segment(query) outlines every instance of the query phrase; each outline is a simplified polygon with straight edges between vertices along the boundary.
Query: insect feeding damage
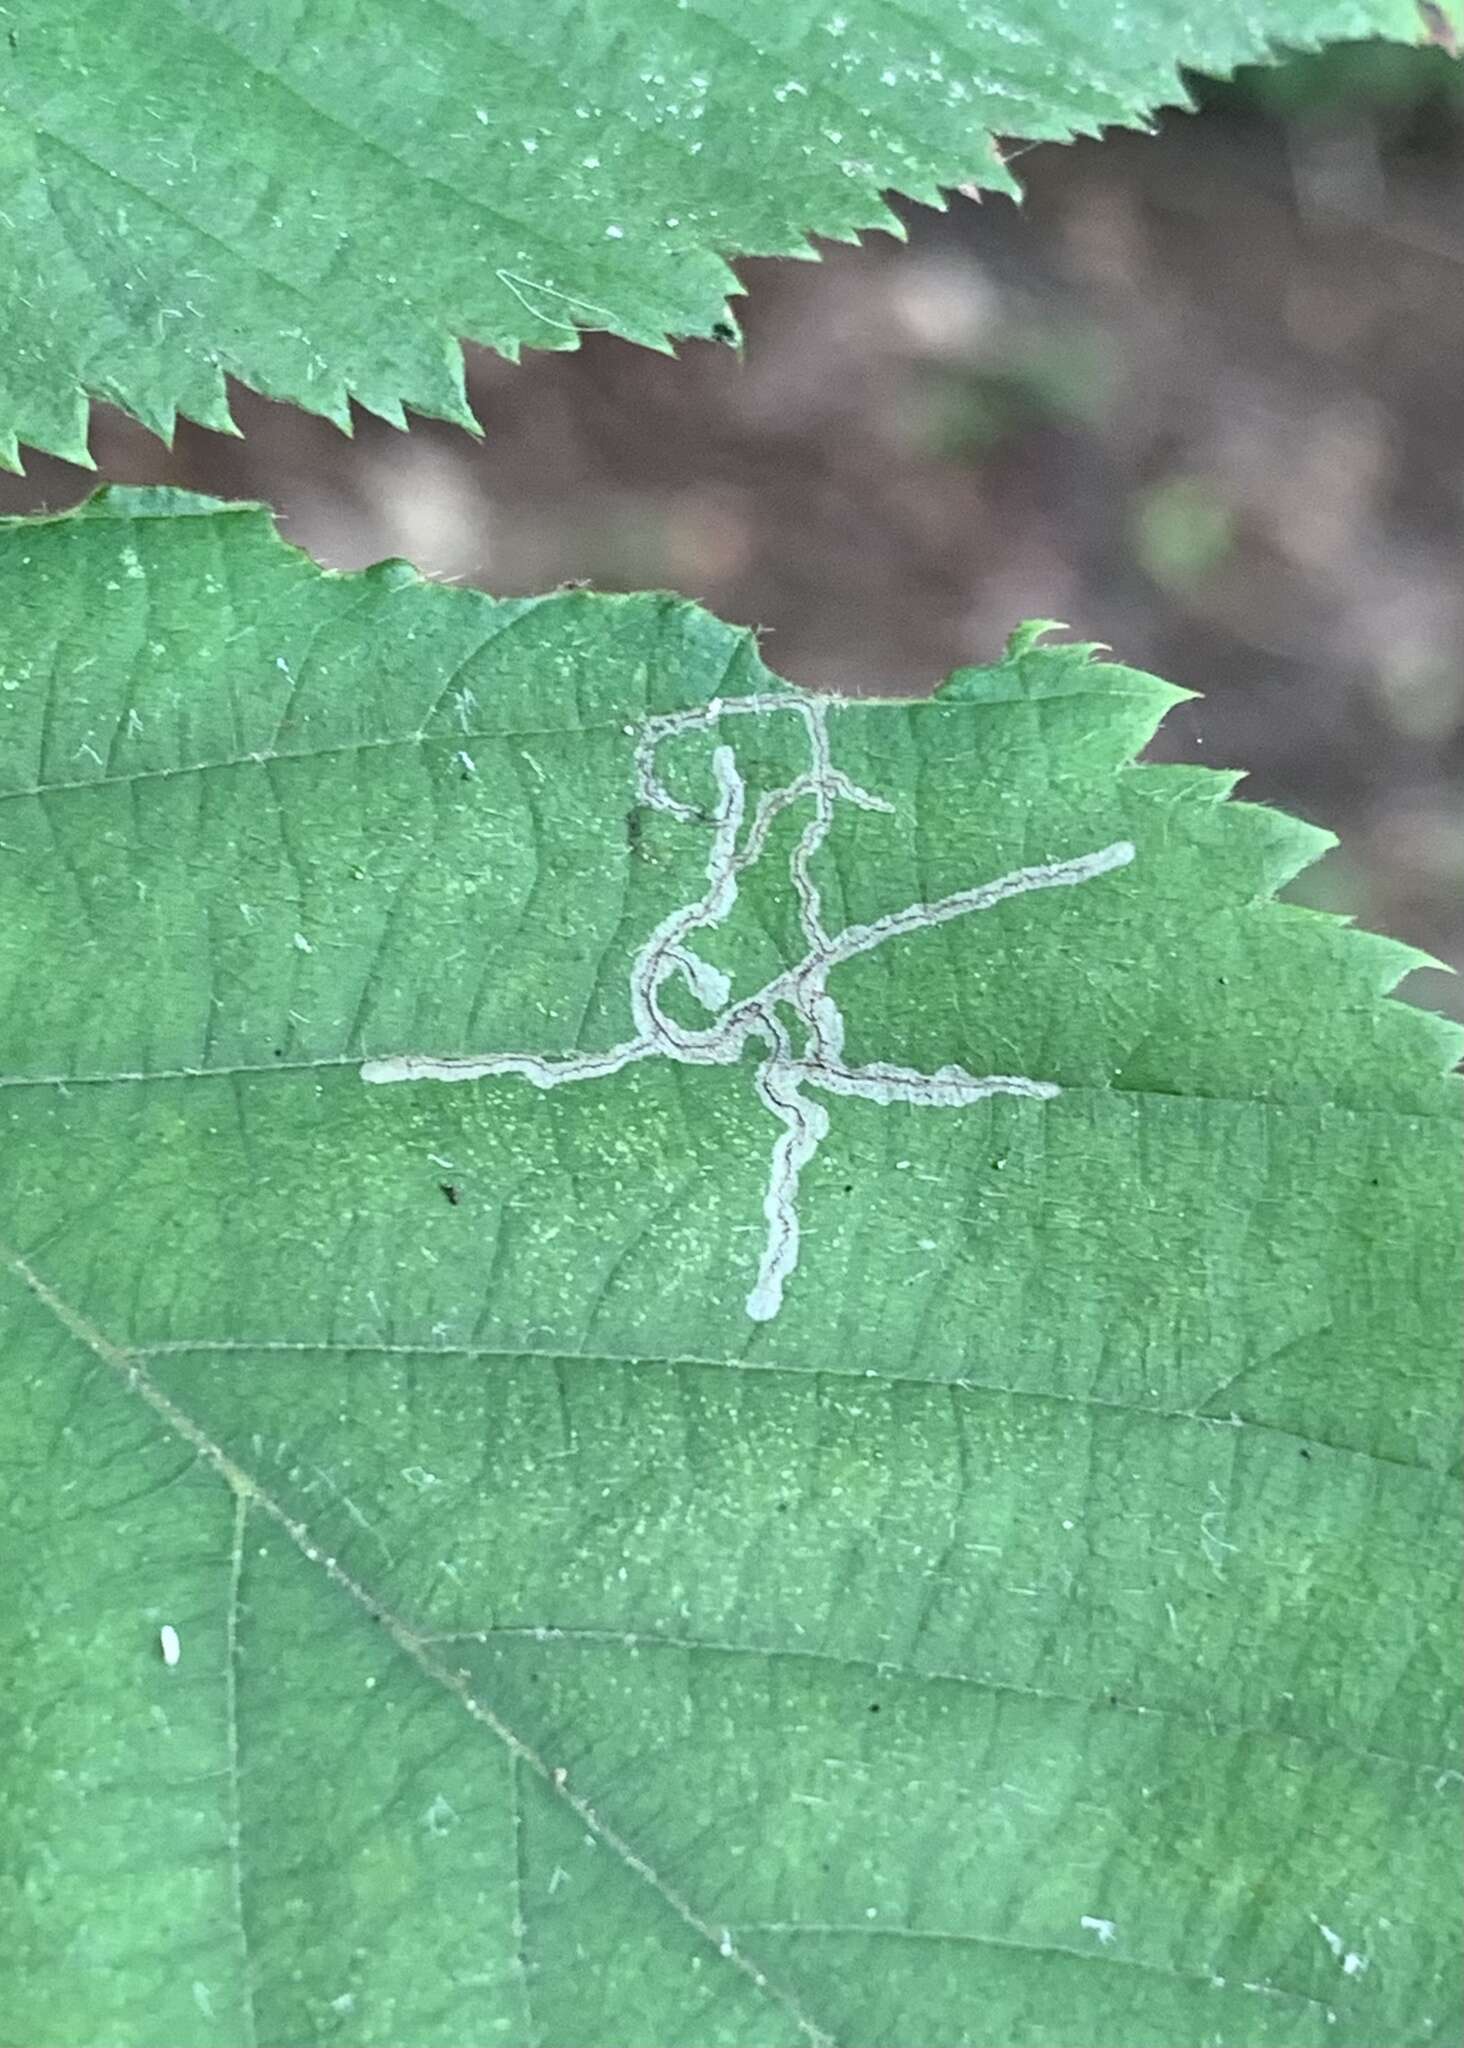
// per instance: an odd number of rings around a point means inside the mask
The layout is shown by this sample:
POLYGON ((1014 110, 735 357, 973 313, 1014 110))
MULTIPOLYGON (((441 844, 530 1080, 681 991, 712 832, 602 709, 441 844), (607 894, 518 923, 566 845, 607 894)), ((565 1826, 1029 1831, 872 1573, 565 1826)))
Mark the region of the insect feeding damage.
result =
POLYGON ((634 1035, 604 1052, 553 1054, 514 1050, 458 1059, 406 1054, 366 1060, 360 1072, 365 1082, 462 1081, 516 1074, 538 1088, 605 1079, 639 1060, 662 1056, 687 1065, 734 1065, 753 1042, 764 1048, 753 1082, 759 1100, 782 1127, 773 1144, 763 1211, 767 1229, 756 1278, 746 1298, 747 1315, 759 1322, 775 1318, 799 1256, 798 1181, 829 1130, 828 1110, 807 1092, 954 1110, 998 1094, 1047 1100, 1062 1092, 1055 1082, 1008 1074, 974 1075, 955 1063, 928 1074, 887 1061, 852 1064, 844 1057, 845 1021, 828 983, 833 969, 893 939, 989 909, 1028 891, 1082 884, 1130 863, 1136 849, 1124 840, 1072 859, 1024 867, 930 903, 914 903, 879 919, 829 932, 813 863, 831 828, 838 802, 890 814, 895 806, 851 781, 831 759, 827 701, 763 693, 645 718, 634 750, 637 804, 713 831, 703 891, 662 919, 635 953, 628 983, 634 1035), (693 934, 726 924, 737 900, 740 877, 764 857, 773 826, 784 811, 806 802, 812 811, 789 857, 789 877, 805 948, 802 957, 753 993, 735 1000, 727 976, 693 949, 693 934), (710 754, 717 801, 711 813, 674 795, 658 773, 657 754, 665 740, 697 730, 716 735, 725 719, 796 716, 805 728, 809 765, 788 783, 761 795, 749 821, 746 786, 731 745, 718 741, 710 754), (683 1025, 662 1006, 661 989, 677 976, 712 1020, 702 1028, 683 1025))

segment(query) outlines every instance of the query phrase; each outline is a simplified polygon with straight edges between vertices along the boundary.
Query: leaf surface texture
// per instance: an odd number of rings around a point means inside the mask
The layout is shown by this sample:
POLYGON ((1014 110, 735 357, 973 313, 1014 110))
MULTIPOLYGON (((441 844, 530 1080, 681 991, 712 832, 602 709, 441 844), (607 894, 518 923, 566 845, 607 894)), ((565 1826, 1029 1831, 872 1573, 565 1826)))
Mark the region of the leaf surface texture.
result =
POLYGON ((110 492, 71 518, 8 527, 0 541, 0 1455, 5 1469, 4 2038, 31 2044, 548 2044, 973 2043, 973 2048, 1421 2043, 1455 2029, 1458 1741, 1453 1037, 1384 993, 1415 956, 1270 897, 1325 836, 1227 796, 1232 777, 1133 762, 1175 691, 1030 631, 926 703, 810 699, 767 672, 750 637, 663 596, 496 601, 424 583, 401 565, 331 577, 278 543, 264 515, 159 493, 110 492))

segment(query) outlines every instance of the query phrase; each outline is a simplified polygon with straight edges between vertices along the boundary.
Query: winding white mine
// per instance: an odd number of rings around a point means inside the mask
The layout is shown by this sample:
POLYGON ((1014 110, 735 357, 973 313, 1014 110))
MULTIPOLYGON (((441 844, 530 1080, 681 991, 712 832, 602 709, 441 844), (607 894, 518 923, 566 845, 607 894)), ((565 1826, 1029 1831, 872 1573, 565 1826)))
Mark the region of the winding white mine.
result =
POLYGON ((575 1054, 504 1052, 457 1058, 404 1054, 364 1061, 360 1072, 367 1083, 517 1076, 540 1088, 605 1079, 639 1060, 662 1056, 687 1065, 733 1065, 751 1040, 766 1048, 753 1080, 758 1099, 782 1126, 773 1144, 763 1211, 768 1231, 746 1311, 757 1322, 776 1317, 799 1256, 799 1178, 829 1130, 828 1111, 805 1090, 887 1104, 956 1109, 998 1094, 1047 1100, 1061 1093, 1057 1083, 1015 1075, 974 1075, 953 1064, 929 1074, 885 1061, 853 1066, 844 1059, 844 1019, 827 981, 832 970, 887 941, 987 909, 1030 890, 1080 885, 1130 863, 1136 850, 1125 840, 1069 860, 1030 865, 930 903, 915 903, 872 922, 829 933, 812 864, 831 827, 837 802, 889 814, 894 806, 856 785, 831 762, 827 701, 760 694, 644 719, 635 747, 635 786, 639 803, 712 832, 703 892, 658 923, 633 958, 628 985, 634 1035, 606 1052, 575 1054), (812 811, 789 857, 789 877, 805 949, 802 957, 756 992, 734 1002, 728 976, 694 951, 693 934, 725 924, 735 907, 741 875, 763 858, 773 825, 785 810, 807 802, 812 811), (732 746, 717 742, 710 757, 717 802, 711 814, 677 797, 661 778, 656 759, 665 740, 700 729, 715 734, 724 719, 794 715, 804 724, 809 767, 787 784, 762 795, 749 821, 746 788, 732 746), (684 1026, 662 1008, 661 991, 678 976, 712 1020, 703 1027, 684 1026))

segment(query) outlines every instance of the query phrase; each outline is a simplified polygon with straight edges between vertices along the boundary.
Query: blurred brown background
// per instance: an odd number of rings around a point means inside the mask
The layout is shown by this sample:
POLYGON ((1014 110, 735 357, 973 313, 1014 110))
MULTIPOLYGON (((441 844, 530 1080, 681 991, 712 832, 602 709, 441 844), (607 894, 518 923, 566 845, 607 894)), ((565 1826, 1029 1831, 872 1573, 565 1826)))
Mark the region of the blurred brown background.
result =
MULTIPOLYGON (((290 537, 333 566, 403 554, 427 571, 512 594, 580 577, 606 588, 672 586, 766 632, 764 655, 785 676, 847 691, 922 691, 960 663, 991 659, 1021 617, 1049 616, 1206 695, 1173 715, 1155 754, 1249 768, 1246 793, 1335 828, 1344 845, 1291 892, 1464 963, 1464 83, 1444 53, 1349 49, 1206 90, 1198 115, 1168 117, 1157 133, 1024 154, 1025 205, 955 198, 947 215, 908 208, 909 241, 824 249, 822 264, 746 263, 745 354, 693 344, 674 361, 592 336, 577 355, 531 355, 519 368, 473 353, 469 382, 485 441, 420 421, 406 437, 363 415, 355 436, 237 391, 238 441, 185 427, 171 455, 132 423, 100 411, 92 446, 103 479, 180 484, 270 502, 290 537)), ((85 495, 95 478, 37 457, 25 478, 0 478, 0 512, 58 507, 85 495)), ((1430 972, 1408 984, 1415 999, 1464 1016, 1464 984, 1430 972)))

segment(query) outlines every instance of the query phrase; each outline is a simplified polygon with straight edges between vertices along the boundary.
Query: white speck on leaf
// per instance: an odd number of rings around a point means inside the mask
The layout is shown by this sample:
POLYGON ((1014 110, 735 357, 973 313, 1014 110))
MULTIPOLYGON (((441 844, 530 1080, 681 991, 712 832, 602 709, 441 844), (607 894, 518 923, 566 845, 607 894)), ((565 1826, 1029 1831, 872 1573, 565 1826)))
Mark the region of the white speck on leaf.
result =
POLYGON ((1369 1967, 1369 1959, 1348 1948, 1342 1937, 1333 1929, 1313 1915, 1313 1922, 1326 1945, 1341 1967, 1344 1975, 1351 1977, 1363 1975, 1369 1967))
POLYGON ((430 1833, 436 1836, 444 1835, 460 1817, 444 1796, 438 1793, 422 1816, 424 1824, 430 1833))
POLYGON ((1095 1934, 1100 1946, 1112 1945, 1117 1939, 1116 1924, 1112 1921, 1101 1917, 1085 1914, 1080 1917, 1079 1925, 1084 1930, 1095 1934))
POLYGON ((177 1629, 170 1624, 163 1624, 159 1630, 159 1646, 164 1665, 171 1669, 179 1664, 181 1652, 180 1638, 177 1629))

